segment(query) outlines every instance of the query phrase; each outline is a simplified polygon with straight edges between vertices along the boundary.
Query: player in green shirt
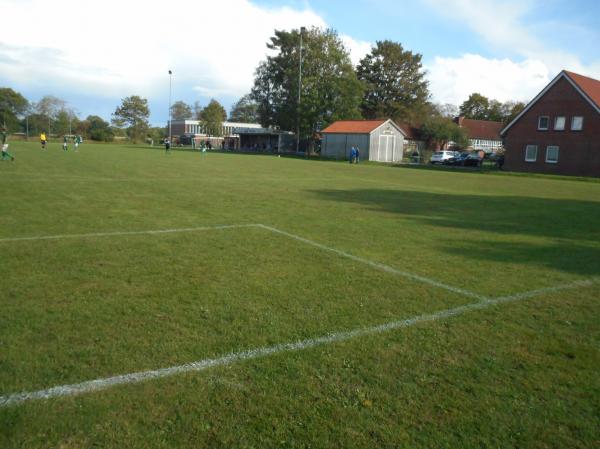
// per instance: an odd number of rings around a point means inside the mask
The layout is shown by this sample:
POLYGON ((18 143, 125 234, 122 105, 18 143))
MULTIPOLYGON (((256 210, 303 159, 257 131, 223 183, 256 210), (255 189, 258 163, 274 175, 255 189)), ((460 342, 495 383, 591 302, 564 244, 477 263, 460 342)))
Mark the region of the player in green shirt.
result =
POLYGON ((0 131, 0 138, 2 142, 1 157, 2 160, 6 160, 11 159, 9 160, 14 161, 14 157, 8 152, 8 136, 6 128, 2 127, 0 131))
POLYGON ((81 136, 77 135, 76 135, 74 139, 74 151, 78 152, 78 146, 82 143, 82 139, 81 136))
POLYGON ((66 151, 68 150, 68 139, 67 135, 64 135, 63 138, 63 150, 66 151))

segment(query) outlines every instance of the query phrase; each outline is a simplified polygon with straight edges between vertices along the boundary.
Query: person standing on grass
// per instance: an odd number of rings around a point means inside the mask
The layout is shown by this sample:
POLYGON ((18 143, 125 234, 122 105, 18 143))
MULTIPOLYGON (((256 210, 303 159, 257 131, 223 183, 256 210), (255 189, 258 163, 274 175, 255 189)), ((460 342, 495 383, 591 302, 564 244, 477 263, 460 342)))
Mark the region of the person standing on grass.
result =
POLYGON ((78 147, 82 140, 81 136, 77 135, 76 135, 74 139, 74 151, 76 152, 78 151, 78 147))
POLYGON ((4 127, 0 129, 0 138, 2 142, 1 157, 2 160, 6 160, 11 159, 9 160, 14 161, 14 157, 8 152, 8 136, 6 128, 4 128, 4 127))
POLYGON ((360 159, 360 151, 358 146, 356 146, 355 153, 355 163, 358 164, 360 159))
POLYGON ((68 149, 68 139, 67 135, 64 135, 63 138, 63 144, 62 146, 64 151, 67 151, 68 149))
POLYGON ((46 148, 47 140, 45 131, 42 131, 42 133, 40 135, 41 148, 42 150, 46 150, 46 148))
POLYGON ((169 153, 170 155, 171 149, 171 143, 169 139, 170 138, 165 138, 164 141, 165 149, 166 153, 169 153))
POLYGON ((356 154, 356 150, 354 146, 352 146, 351 149, 349 161, 350 164, 353 164, 355 162, 356 154))

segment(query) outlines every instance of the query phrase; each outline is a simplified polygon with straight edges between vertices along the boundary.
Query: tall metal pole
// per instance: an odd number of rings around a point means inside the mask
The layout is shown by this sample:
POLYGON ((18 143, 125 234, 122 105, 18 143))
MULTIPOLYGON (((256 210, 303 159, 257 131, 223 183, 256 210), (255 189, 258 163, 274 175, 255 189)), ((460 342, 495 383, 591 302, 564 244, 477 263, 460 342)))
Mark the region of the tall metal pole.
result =
POLYGON ((301 97, 302 75, 302 48, 303 44, 302 40, 304 31, 305 31, 305 27, 301 27, 300 32, 300 36, 299 59, 299 74, 298 91, 297 114, 297 118, 296 149, 296 153, 299 153, 300 135, 300 109, 301 97))
POLYGON ((172 82, 172 71, 170 70, 168 71, 169 75, 169 134, 168 132, 169 138, 169 143, 172 144, 172 128, 171 124, 172 120, 171 115, 171 102, 172 82))

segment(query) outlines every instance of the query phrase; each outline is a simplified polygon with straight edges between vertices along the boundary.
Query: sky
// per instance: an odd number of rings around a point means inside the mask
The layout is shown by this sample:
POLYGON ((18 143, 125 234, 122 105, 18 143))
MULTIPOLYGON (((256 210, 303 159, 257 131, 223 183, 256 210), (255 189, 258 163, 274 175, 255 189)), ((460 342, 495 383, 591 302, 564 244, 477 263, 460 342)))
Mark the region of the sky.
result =
POLYGON ((387 39, 401 43, 406 50, 421 54, 433 102, 460 105, 473 91, 500 101, 529 101, 563 68, 600 80, 600 0, 212 0, 172 0, 168 2, 128 0, 0 0, 0 86, 13 88, 31 101, 37 101, 45 95, 53 95, 62 99, 81 116, 98 115, 108 120, 123 97, 139 95, 149 100, 152 125, 164 125, 168 117, 169 93, 168 70, 172 70, 172 101, 199 102, 204 106, 214 97, 228 109, 252 88, 254 69, 267 55, 266 43, 276 29, 290 30, 301 26, 331 28, 338 32, 355 64, 367 53, 376 41, 387 39))

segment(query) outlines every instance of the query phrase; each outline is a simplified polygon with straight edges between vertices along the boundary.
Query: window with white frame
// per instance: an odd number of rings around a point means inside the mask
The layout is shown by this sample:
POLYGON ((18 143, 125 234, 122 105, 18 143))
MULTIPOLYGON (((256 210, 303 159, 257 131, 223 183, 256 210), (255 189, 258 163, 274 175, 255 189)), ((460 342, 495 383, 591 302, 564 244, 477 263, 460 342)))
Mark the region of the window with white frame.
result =
POLYGON ((548 130, 549 128, 549 117, 547 116, 541 116, 539 117, 538 118, 538 130, 548 130))
POLYGON ((537 152, 538 148, 537 145, 528 145, 526 146, 525 157, 525 161, 528 162, 535 162, 537 159, 537 152))
POLYGON ((581 116, 573 116, 571 122, 571 130, 577 131, 582 130, 583 124, 583 117, 581 116))
POLYGON ((555 116, 554 129, 554 130, 561 131, 563 131, 565 128, 566 117, 564 116, 557 116, 556 118, 555 116))
POLYGON ((548 146, 546 152, 546 157, 545 161, 548 163, 558 163, 559 147, 557 146, 548 146))

